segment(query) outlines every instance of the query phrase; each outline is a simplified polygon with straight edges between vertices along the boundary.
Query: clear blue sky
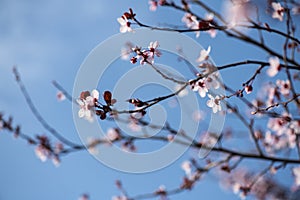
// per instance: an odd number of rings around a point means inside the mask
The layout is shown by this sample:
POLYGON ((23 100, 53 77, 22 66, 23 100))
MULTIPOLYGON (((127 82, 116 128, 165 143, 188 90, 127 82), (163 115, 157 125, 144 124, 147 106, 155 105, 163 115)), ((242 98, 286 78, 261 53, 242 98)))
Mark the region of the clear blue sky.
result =
MULTIPOLYGON (((119 25, 116 20, 131 6, 144 22, 158 24, 162 18, 164 23, 180 22, 182 14, 177 12, 172 15, 169 8, 160 9, 155 13, 148 11, 148 1, 128 0, 91 0, 87 1, 79 0, 59 1, 61 0, 44 1, 0 0, 0 89, 1 93, 0 104, 0 110, 6 115, 14 116, 15 123, 20 124, 24 132, 33 135, 47 133, 35 119, 28 108, 14 80, 11 71, 13 65, 17 66, 27 86, 35 104, 48 122, 74 141, 80 142, 72 119, 71 104, 66 101, 58 103, 56 99, 56 90, 51 84, 51 80, 56 80, 71 92, 77 71, 84 59, 93 48, 110 36, 119 32, 119 25)), ((119 194, 114 185, 116 179, 121 179, 130 195, 146 193, 153 191, 163 183, 168 188, 178 187, 184 174, 180 167, 181 162, 193 153, 188 153, 172 165, 160 171, 139 175, 122 173, 111 169, 101 164, 86 151, 72 154, 62 158, 62 165, 57 168, 50 162, 43 163, 35 157, 34 149, 23 141, 13 139, 11 135, 0 131, 0 200, 39 199, 49 200, 58 199, 75 200, 81 193, 89 193, 92 199, 110 199, 114 195, 119 194)), ((213 40, 206 34, 202 34, 198 40, 205 47, 212 45, 212 57, 217 64, 226 64, 232 61, 239 61, 248 58, 257 58, 267 60, 266 55, 251 48, 243 48, 241 43, 230 40, 224 41, 224 37, 221 33, 213 40)), ((237 197, 229 192, 225 192, 221 189, 212 174, 208 174, 191 192, 187 192, 170 198, 174 200, 185 199, 236 199, 237 197)), ((241 79, 247 75, 239 74, 238 78, 231 72, 224 72, 223 76, 229 83, 233 83, 232 78, 241 79)), ((192 38, 195 34, 189 34, 192 38)))

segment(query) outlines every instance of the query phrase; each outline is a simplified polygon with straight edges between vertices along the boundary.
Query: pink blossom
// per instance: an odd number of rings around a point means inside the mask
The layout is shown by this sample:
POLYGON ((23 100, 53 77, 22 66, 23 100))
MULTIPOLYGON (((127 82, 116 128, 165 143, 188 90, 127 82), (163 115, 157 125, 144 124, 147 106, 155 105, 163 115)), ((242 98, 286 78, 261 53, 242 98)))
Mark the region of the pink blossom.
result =
POLYGON ((51 151, 50 153, 49 149, 45 148, 44 145, 37 145, 37 147, 35 149, 35 153, 38 158, 43 162, 45 162, 51 155, 51 151))
POLYGON ((87 140, 87 144, 88 150, 90 153, 95 155, 99 153, 97 148, 96 148, 100 141, 98 138, 88 137, 87 140))
POLYGON ((150 43, 148 47, 148 48, 150 52, 150 56, 152 57, 157 56, 157 57, 161 56, 161 52, 158 50, 157 49, 159 46, 159 42, 157 41, 153 42, 150 42, 150 43))
POLYGON ((285 80, 278 80, 277 79, 276 84, 279 89, 279 91, 282 95, 286 96, 289 96, 291 89, 291 85, 289 80, 283 81, 285 80))
POLYGON ((270 57, 269 60, 270 67, 268 68, 267 73, 270 77, 273 77, 279 72, 280 68, 280 63, 278 57, 270 57))
POLYGON ((149 6, 149 10, 152 11, 156 11, 156 10, 158 6, 158 2, 155 0, 149 0, 148 2, 149 6))
POLYGON ((120 134, 119 129, 113 128, 109 128, 106 135, 109 141, 114 141, 119 139, 120 138, 120 134))
POLYGON ((204 49, 200 51, 200 54, 198 58, 197 57, 197 62, 202 62, 206 60, 208 60, 210 51, 211 51, 211 47, 209 46, 207 50, 204 49))
POLYGON ((207 88, 204 80, 201 79, 195 82, 191 81, 190 80, 190 84, 193 91, 198 91, 199 95, 203 98, 205 97, 207 92, 208 92, 208 88, 207 88))
POLYGON ((250 14, 252 10, 249 5, 249 0, 236 0, 234 1, 226 1, 225 6, 225 13, 227 20, 229 23, 228 27, 233 27, 243 22, 248 21, 248 17, 250 14))
MULTIPOLYGON (((137 132, 141 131, 141 127, 138 123, 138 118, 130 116, 129 118, 129 122, 128 126, 133 132, 137 132)), ((136 114, 141 114, 139 113, 133 113, 136 114)))
POLYGON ((213 113, 217 113, 217 112, 222 110, 222 108, 220 102, 221 99, 220 98, 218 95, 214 97, 210 94, 208 94, 209 99, 206 104, 207 104, 207 106, 212 108, 213 112, 213 113))
POLYGON ((300 186, 300 167, 294 167, 292 170, 294 176, 295 184, 296 186, 300 186))
POLYGON ((253 89, 252 85, 249 85, 245 86, 245 91, 248 95, 249 94, 251 93, 253 89))
POLYGON ((131 27, 131 24, 126 17, 122 16, 123 17, 117 18, 118 23, 119 21, 120 27, 120 32, 123 33, 127 32, 131 32, 133 31, 131 27))
POLYGON ((219 76, 218 72, 216 72, 212 74, 205 79, 205 83, 207 88, 210 89, 218 89, 220 86, 219 76))
MULTIPOLYGON (((217 34, 217 30, 215 29, 211 29, 213 28, 209 29, 210 30, 206 31, 210 36, 211 38, 215 38, 217 34)), ((205 20, 208 21, 212 22, 214 18, 214 14, 212 13, 207 13, 205 16, 205 20)))
POLYGON ((60 158, 57 156, 53 156, 52 161, 55 166, 55 167, 59 167, 61 162, 60 158))
POLYGON ((56 154, 60 154, 61 152, 64 148, 63 144, 59 142, 55 144, 54 153, 56 154))
POLYGON ((172 134, 168 134, 167 137, 168 141, 171 142, 173 141, 175 136, 172 134))
POLYGON ((198 122, 204 119, 205 117, 205 113, 203 111, 199 110, 195 110, 192 115, 192 117, 194 121, 198 122))
MULTIPOLYGON (((183 16, 182 20, 183 24, 184 22, 185 24, 189 29, 193 29, 195 30, 199 29, 199 21, 198 21, 196 16, 189 14, 191 13, 187 13, 183 16)), ((196 31, 196 37, 198 38, 200 35, 200 31, 196 31)))
POLYGON ((300 13, 300 6, 294 6, 292 9, 293 16, 294 15, 299 15, 300 13))
POLYGON ((78 200, 89 200, 89 195, 87 194, 82 194, 79 198, 78 200))
POLYGON ((191 161, 184 161, 181 165, 181 167, 184 171, 189 178, 191 175, 192 170, 192 166, 190 162, 191 161))
POLYGON ((58 91, 56 95, 58 101, 64 101, 66 98, 64 94, 62 93, 64 92, 58 91))
POLYGON ((99 98, 99 93, 98 91, 94 89, 91 94, 87 91, 83 92, 80 94, 80 98, 78 99, 77 100, 78 105, 80 106, 80 110, 78 111, 78 115, 80 118, 84 118, 91 122, 93 121, 93 115, 95 103, 97 103, 97 102, 99 98))
POLYGON ((283 21, 284 9, 281 5, 280 3, 272 2, 272 4, 271 4, 274 11, 272 15, 272 18, 277 19, 281 21, 283 21))
POLYGON ((207 132, 203 137, 201 141, 205 146, 210 148, 214 146, 217 142, 218 140, 218 136, 212 133, 207 132))
POLYGON ((122 195, 123 196, 114 196, 113 195, 112 200, 128 200, 128 198, 127 197, 122 195))

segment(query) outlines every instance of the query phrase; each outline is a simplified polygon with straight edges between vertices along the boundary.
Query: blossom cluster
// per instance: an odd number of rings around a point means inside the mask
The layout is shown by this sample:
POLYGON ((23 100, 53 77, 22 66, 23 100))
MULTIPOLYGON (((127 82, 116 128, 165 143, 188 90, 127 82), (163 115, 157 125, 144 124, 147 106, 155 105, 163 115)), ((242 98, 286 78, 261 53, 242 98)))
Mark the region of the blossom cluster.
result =
POLYGON ((140 64, 143 65, 147 63, 149 64, 153 64, 155 56, 158 57, 162 56, 161 55, 161 51, 159 49, 158 51, 159 43, 158 41, 153 41, 155 42, 150 42, 148 48, 144 49, 141 47, 136 46, 134 47, 131 43, 130 45, 128 44, 125 46, 128 48, 123 48, 121 51, 122 58, 126 60, 130 55, 131 53, 134 54, 130 59, 131 64, 135 64, 139 61, 140 64))
POLYGON ((53 147, 51 146, 50 141, 48 137, 44 135, 40 136, 37 136, 38 143, 35 149, 35 153, 38 158, 43 162, 48 161, 46 160, 50 159, 52 160, 54 165, 57 166, 59 166, 60 162, 59 154, 60 154, 63 149, 64 149, 63 144, 59 143, 55 143, 57 144, 53 147))
POLYGON ((79 112, 78 110, 78 115, 80 118, 84 118, 89 121, 91 122, 95 119, 93 117, 95 113, 102 120, 106 118, 106 114, 112 111, 111 106, 117 101, 114 99, 112 99, 112 95, 110 91, 105 91, 103 94, 103 98, 105 102, 105 104, 103 104, 98 101, 99 99, 99 92, 95 89, 90 93, 89 91, 85 91, 81 92, 80 96, 77 100, 77 102, 80 107, 79 112))

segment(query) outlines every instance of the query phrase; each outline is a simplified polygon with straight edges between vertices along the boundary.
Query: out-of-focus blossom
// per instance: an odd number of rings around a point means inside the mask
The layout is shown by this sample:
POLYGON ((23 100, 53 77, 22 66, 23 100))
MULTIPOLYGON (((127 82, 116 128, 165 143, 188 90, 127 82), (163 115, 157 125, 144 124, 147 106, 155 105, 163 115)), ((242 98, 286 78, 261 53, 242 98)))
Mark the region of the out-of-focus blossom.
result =
POLYGON ((107 130, 107 134, 106 135, 109 141, 114 141, 119 139, 120 137, 120 133, 119 129, 115 128, 110 128, 107 130))
MULTIPOLYGON (((212 28, 210 29, 207 31, 206 31, 210 36, 211 38, 215 38, 217 34, 217 30, 212 28)), ((207 13, 205 16, 205 20, 211 22, 212 22, 214 18, 214 14, 212 13, 207 13)))
POLYGON ((207 104, 208 107, 212 108, 213 112, 213 113, 217 113, 217 112, 222 110, 221 104, 220 100, 221 101, 220 97, 218 95, 214 97, 210 94, 208 94, 209 99, 206 104, 207 104))
POLYGON ((58 91, 56 95, 58 101, 64 101, 66 98, 64 94, 62 93, 64 92, 58 91))
POLYGON ((55 144, 54 153, 56 154, 60 154, 61 152, 64 148, 63 144, 59 142, 55 144))
POLYGON ((192 166, 190 161, 184 161, 181 165, 182 171, 183 169, 185 173, 189 178, 191 176, 192 170, 192 166))
POLYGON ((298 121, 292 121, 290 124, 290 128, 293 132, 295 134, 300 134, 300 120, 296 120, 298 121))
POLYGON ((291 85, 289 80, 283 81, 285 80, 278 80, 277 79, 276 84, 279 89, 279 91, 282 95, 286 96, 289 96, 291 89, 291 85))
POLYGON ((295 15, 299 15, 300 13, 300 6, 294 6, 292 9, 292 13, 295 15))
POLYGON ((211 51, 211 47, 209 45, 207 50, 204 49, 200 51, 200 54, 198 58, 197 57, 197 62, 202 62, 206 60, 208 60, 210 51, 211 51))
POLYGON ((114 196, 113 195, 112 200, 127 200, 129 199, 125 196, 123 195, 121 196, 114 196))
POLYGON ((218 140, 218 136, 215 134, 207 132, 203 137, 201 140, 201 143, 207 147, 211 148, 216 144, 218 140))
POLYGON ((279 135, 282 135, 286 130, 288 122, 288 120, 286 120, 290 117, 287 113, 283 112, 285 113, 282 113, 283 118, 270 118, 268 122, 267 127, 271 130, 275 132, 279 135))
POLYGON ((238 24, 248 21, 248 17, 249 17, 253 9, 250 7, 249 0, 235 0, 233 1, 226 1, 225 6, 225 15, 229 24, 228 23, 228 27, 234 27, 238 24))
POLYGON ((123 17, 117 18, 118 23, 119 21, 120 27, 120 32, 123 33, 127 32, 131 32, 133 31, 131 27, 131 24, 126 17, 122 16, 123 17))
POLYGON ((77 199, 80 200, 89 200, 89 195, 87 194, 83 194, 77 199))
POLYGON ((53 156, 52 161, 55 167, 59 167, 61 162, 60 158, 57 156, 53 156))
MULTIPOLYGON (((196 30, 199 29, 199 20, 198 22, 197 17, 189 13, 187 13, 183 16, 182 20, 183 24, 184 22, 185 24, 187 27, 187 28, 196 30)), ((198 38, 200 35, 200 31, 196 31, 196 37, 198 38)))
POLYGON ((205 113, 203 111, 199 110, 195 110, 192 115, 192 119, 196 122, 198 122, 204 119, 205 117, 205 113))
POLYGON ((295 184, 296 186, 300 186, 300 167, 294 167, 292 170, 294 176, 295 184))
POLYGON ((98 138, 90 137, 88 138, 87 139, 87 144, 88 150, 91 154, 95 155, 99 153, 98 148, 97 150, 97 146, 100 142, 100 140, 98 138))
POLYGON ((152 11, 156 11, 156 10, 158 6, 158 2, 155 0, 149 0, 148 2, 149 6, 149 10, 152 11))
POLYGON ((280 63, 278 57, 270 57, 269 60, 270 67, 268 68, 267 73, 270 77, 273 77, 279 72, 280 68, 280 63))
POLYGON ((133 114, 133 115, 129 117, 129 121, 128 126, 133 132, 139 132, 141 131, 141 127, 138 122, 139 116, 140 115, 142 114, 138 112, 134 113, 133 114))
POLYGON ((168 134, 167 137, 168 141, 171 142, 173 141, 175 136, 173 135, 175 134, 168 134))
POLYGON ((261 200, 270 199, 290 199, 288 198, 290 191, 278 183, 278 182, 267 176, 261 176, 257 179, 257 175, 244 169, 239 168, 235 170, 230 173, 220 173, 220 177, 222 186, 231 190, 242 199, 246 199, 247 195, 251 195, 251 199, 257 199, 261 200), (250 188, 249 185, 256 179, 255 183, 250 188))
POLYGON ((277 19, 281 21, 283 21, 284 9, 281 5, 280 3, 272 2, 272 4, 271 4, 274 11, 272 15, 272 18, 277 19))
POLYGON ((51 153, 49 149, 48 150, 45 146, 41 145, 38 145, 35 149, 35 153, 38 158, 43 162, 45 162, 50 156, 51 158, 51 153))

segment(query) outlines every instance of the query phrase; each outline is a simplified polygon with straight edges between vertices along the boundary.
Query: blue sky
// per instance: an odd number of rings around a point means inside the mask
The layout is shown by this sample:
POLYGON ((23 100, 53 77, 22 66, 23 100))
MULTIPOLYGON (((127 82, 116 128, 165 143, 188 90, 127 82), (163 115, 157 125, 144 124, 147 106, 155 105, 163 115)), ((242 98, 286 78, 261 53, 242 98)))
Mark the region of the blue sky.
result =
MULTIPOLYGON (((81 0, 63 1, 58 0, 46 1, 32 0, 28 1, 16 0, 0 0, 0 89, 1 93, 0 104, 0 110, 6 115, 14 116, 15 123, 21 124, 22 130, 30 135, 47 134, 31 113, 14 80, 12 73, 12 66, 17 66, 35 104, 48 122, 53 125, 67 137, 74 141, 80 142, 73 122, 71 105, 68 101, 58 102, 55 95, 57 91, 51 84, 51 80, 56 80, 71 92, 77 71, 85 58, 94 47, 112 35, 119 32, 119 25, 116 20, 131 6, 141 19, 147 23, 158 24, 162 18, 164 23, 180 22, 182 14, 177 12, 171 14, 170 9, 160 9, 155 13, 148 11, 148 1, 128 0, 93 0, 85 1, 81 0)), ((57 168, 50 162, 43 163, 35 157, 34 149, 21 140, 13 139, 11 135, 0 132, 0 158, 1 162, 0 175, 0 200, 35 199, 77 199, 80 194, 89 193, 92 199, 110 199, 114 195, 119 194, 114 185, 116 179, 121 179, 130 195, 146 193, 156 190, 162 184, 171 189, 176 187, 180 184, 184 173, 180 168, 180 163, 194 153, 189 152, 183 157, 167 168, 154 172, 140 175, 123 173, 111 169, 101 164, 86 151, 72 154, 62 158, 62 165, 57 168)), ((224 35, 220 34, 213 40, 204 32, 197 40, 203 47, 212 46, 212 57, 217 64, 226 64, 232 61, 239 61, 249 58, 255 58, 267 60, 267 56, 251 47, 239 49, 244 46, 239 42, 235 42, 231 39, 224 40, 224 35)), ((221 189, 212 174, 208 174, 193 190, 170 198, 174 199, 216 199, 236 199, 236 196, 221 189)), ((223 78, 230 83, 234 83, 246 77, 251 68, 238 76, 231 71, 222 73, 223 78)), ((194 38, 194 33, 188 35, 194 38)), ((279 44, 274 42, 274 46, 279 44)))

